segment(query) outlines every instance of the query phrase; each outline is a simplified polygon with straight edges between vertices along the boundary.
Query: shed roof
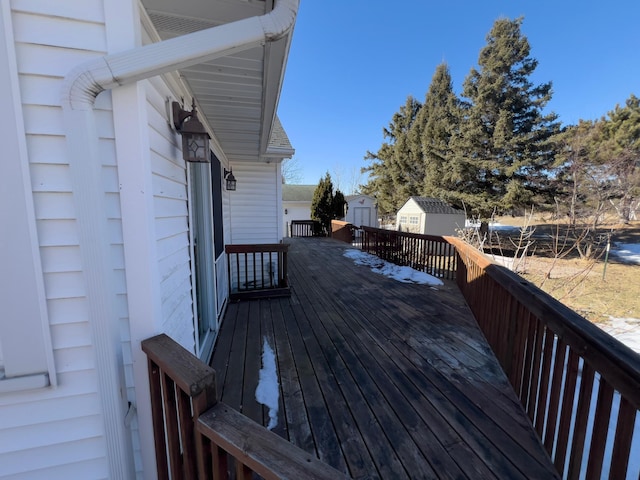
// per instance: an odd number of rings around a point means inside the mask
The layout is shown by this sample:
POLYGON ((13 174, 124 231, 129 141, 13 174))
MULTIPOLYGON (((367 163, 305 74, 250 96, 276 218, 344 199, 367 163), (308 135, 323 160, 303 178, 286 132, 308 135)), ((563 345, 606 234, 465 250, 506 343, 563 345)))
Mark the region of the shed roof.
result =
POLYGON ((364 194, 352 194, 354 195, 349 195, 345 196, 345 200, 349 202, 350 201, 354 199, 364 197, 371 200, 375 202, 375 198, 371 196, 364 194))
POLYGON ((447 214, 464 214, 464 211, 453 207, 447 203, 439 199, 430 197, 423 197, 413 196, 408 200, 413 200, 419 207, 422 211, 426 213, 447 214))
POLYGON ((284 184, 282 187, 282 201, 294 201, 301 202, 306 201, 311 202, 313 197, 314 192, 318 185, 300 185, 284 184))

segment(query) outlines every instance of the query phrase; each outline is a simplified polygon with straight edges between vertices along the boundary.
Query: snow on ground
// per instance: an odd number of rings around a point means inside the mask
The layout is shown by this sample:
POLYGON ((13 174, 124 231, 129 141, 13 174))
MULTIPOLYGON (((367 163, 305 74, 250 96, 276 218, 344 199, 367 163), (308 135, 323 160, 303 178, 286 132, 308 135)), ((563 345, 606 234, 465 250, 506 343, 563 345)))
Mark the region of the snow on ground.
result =
POLYGON ((640 244, 614 244, 613 248, 611 251, 611 255, 615 256, 625 263, 629 263, 640 264, 640 244))
POLYGON ((373 255, 354 249, 347 249, 343 255, 353 260, 358 265, 370 266, 373 272, 384 275, 388 277, 404 283, 410 283, 425 284, 433 286, 444 285, 441 280, 424 272, 418 271, 406 266, 398 266, 380 259, 373 255))
POLYGON ((262 368, 259 372, 259 382, 255 392, 255 396, 257 401, 269 408, 269 416, 270 420, 267 427, 270 431, 278 425, 278 416, 279 386, 276 367, 275 355, 265 336, 263 341, 262 368))
POLYGON ((597 325, 603 330, 638 353, 640 353, 640 319, 630 318, 620 318, 610 317, 609 320, 610 321, 597 325))

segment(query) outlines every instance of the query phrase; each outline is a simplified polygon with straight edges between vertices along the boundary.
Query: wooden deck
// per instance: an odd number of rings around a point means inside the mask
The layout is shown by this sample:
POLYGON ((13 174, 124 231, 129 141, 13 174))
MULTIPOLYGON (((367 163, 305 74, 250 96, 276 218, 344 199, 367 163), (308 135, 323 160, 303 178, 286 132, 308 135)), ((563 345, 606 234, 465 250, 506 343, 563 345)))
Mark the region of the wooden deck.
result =
POLYGON ((273 431, 354 478, 509 478, 554 478, 558 477, 510 386, 454 283, 436 289, 422 285, 405 284, 374 273, 341 255, 350 246, 330 239, 305 238, 291 240, 289 262, 290 298, 266 299, 229 304, 211 363, 216 372, 220 399, 265 426, 269 421, 268 410, 255 400, 264 339, 276 351, 280 393, 278 424, 273 431))

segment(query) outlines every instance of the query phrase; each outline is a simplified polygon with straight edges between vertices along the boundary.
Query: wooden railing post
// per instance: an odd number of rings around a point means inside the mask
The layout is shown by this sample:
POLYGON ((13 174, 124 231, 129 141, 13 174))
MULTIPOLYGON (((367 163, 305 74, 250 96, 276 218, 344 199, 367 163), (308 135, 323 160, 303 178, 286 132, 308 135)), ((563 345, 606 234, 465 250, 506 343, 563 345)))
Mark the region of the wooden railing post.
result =
POLYGON ((158 476, 162 479, 169 478, 169 471, 172 479, 206 478, 210 463, 207 449, 203 448, 203 439, 195 430, 195 423, 200 415, 216 404, 215 371, 187 352, 168 336, 162 334, 143 341, 142 348, 148 359, 151 401, 158 476))

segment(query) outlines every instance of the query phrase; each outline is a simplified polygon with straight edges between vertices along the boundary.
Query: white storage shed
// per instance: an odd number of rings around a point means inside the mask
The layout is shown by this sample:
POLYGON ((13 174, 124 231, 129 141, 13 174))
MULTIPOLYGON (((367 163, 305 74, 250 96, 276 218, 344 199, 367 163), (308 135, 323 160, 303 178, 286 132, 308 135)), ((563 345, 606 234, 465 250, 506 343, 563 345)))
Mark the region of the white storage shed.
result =
POLYGON ((356 195, 351 195, 346 197, 347 205, 347 212, 344 220, 358 227, 362 226, 366 226, 378 228, 379 224, 378 219, 378 213, 375 198, 367 195, 360 194, 356 195))
POLYGON ((427 197, 419 197, 410 197, 407 201, 398 211, 396 221, 396 230, 400 231, 440 236, 455 236, 458 230, 464 228, 466 215, 464 211, 455 208, 443 201, 435 198, 427 197))

